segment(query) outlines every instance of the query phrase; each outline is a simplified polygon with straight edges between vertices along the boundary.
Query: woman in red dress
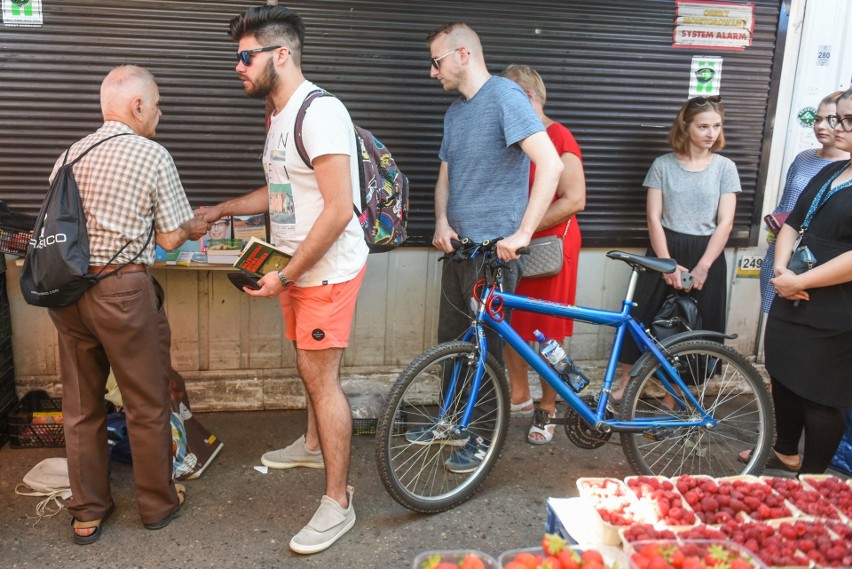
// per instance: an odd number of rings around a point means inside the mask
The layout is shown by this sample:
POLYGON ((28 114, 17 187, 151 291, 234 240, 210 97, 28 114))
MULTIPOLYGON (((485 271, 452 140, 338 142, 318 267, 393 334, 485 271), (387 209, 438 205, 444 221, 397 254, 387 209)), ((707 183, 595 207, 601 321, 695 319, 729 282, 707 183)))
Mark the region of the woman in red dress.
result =
MULTIPOLYGON (((534 69, 524 65, 509 65, 501 75, 517 82, 526 93, 547 131, 565 167, 559 181, 555 198, 541 221, 533 238, 554 235, 562 237, 564 261, 561 273, 551 277, 521 279, 515 291, 517 295, 531 296, 564 304, 574 304, 576 296, 577 270, 581 239, 580 229, 574 215, 585 208, 585 181, 580 148, 568 129, 545 115, 543 109, 546 99, 546 89, 541 77, 534 69)), ((555 417, 556 392, 542 379, 542 393, 539 408, 535 409, 530 392, 527 363, 510 347, 505 345, 504 354, 511 385, 512 416, 534 417, 527 439, 531 444, 545 444, 552 440, 555 427, 550 420, 555 417)), ((517 311, 512 315, 512 326, 524 340, 534 341, 533 331, 538 329, 547 337, 561 342, 573 334, 573 320, 550 317, 532 313, 517 311)), ((535 166, 531 164, 530 185, 534 177, 535 166)))

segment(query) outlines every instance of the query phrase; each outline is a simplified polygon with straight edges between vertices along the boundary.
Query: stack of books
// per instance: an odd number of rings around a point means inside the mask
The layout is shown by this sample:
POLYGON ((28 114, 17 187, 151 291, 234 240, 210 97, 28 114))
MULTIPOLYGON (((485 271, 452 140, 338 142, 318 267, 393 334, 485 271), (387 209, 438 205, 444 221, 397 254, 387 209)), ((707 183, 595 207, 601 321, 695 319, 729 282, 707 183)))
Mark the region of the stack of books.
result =
POLYGON ((211 240, 207 242, 206 252, 208 264, 216 264, 233 265, 240 256, 241 250, 245 242, 240 239, 223 239, 221 240, 211 240))

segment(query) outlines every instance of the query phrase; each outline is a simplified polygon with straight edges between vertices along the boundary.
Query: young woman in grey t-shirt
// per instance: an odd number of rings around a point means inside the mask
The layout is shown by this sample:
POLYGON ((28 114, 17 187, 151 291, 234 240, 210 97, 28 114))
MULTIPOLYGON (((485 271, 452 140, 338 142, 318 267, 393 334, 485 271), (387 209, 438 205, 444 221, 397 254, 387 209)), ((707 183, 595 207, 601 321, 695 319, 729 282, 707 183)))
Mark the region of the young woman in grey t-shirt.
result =
MULTIPOLYGON (((723 254, 733 223, 736 205, 736 193, 742 191, 736 165, 729 159, 717 154, 725 145, 723 130, 724 111, 720 97, 694 97, 682 105, 669 133, 668 140, 674 151, 658 157, 651 166, 643 184, 647 191, 647 218, 650 242, 646 255, 661 258, 674 258, 678 264, 676 271, 670 274, 648 272, 641 274, 635 295, 636 307, 633 312, 635 318, 648 326, 670 291, 684 289, 680 273, 689 272, 693 278, 689 294, 698 300, 703 329, 724 332, 726 320, 726 262, 723 254)), ((633 341, 626 341, 619 361, 631 365, 640 355, 633 341)), ((621 385, 612 394, 611 399, 620 400, 628 378, 629 366, 625 366, 621 385)))

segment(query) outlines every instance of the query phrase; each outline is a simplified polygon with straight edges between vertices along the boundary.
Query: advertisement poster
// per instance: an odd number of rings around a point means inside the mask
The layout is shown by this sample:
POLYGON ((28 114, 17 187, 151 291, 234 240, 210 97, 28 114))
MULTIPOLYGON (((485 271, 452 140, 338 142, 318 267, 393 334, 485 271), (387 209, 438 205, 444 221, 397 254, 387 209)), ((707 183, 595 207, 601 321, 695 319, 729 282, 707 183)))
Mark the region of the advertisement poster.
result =
POLYGON ((754 4, 685 0, 677 0, 673 37, 673 47, 690 48, 704 48, 724 50, 743 50, 752 44, 754 25, 754 4))
POLYGON ((42 0, 2 0, 2 9, 4 26, 11 27, 38 27, 43 26, 42 0))
POLYGON ((690 70, 689 93, 688 98, 700 96, 708 97, 720 94, 721 87, 722 67, 722 57, 693 56, 690 70))

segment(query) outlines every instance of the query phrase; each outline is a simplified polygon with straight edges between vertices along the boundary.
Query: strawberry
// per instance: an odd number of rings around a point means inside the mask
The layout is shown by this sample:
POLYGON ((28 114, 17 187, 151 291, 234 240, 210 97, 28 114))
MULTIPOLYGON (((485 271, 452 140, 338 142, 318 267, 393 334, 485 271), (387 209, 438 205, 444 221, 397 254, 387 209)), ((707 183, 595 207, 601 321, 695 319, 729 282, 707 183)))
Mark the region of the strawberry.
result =
POLYGON ((515 557, 514 561, 521 563, 526 569, 535 569, 538 564, 538 561, 534 555, 528 552, 521 552, 515 557))
POLYGON ((557 534, 550 533, 546 533, 542 540, 542 548, 546 555, 555 555, 564 550, 566 546, 566 540, 557 534))
POLYGON ((557 556, 562 565, 562 569, 580 569, 581 565, 581 558, 573 549, 567 549, 560 552, 557 556))
POLYGON ((561 563, 557 557, 553 556, 547 556, 537 567, 537 569, 562 569, 561 563))
POLYGON ((527 566, 522 563, 513 560, 508 563, 504 566, 504 569, 528 569, 527 566))
POLYGON ((473 554, 467 554, 458 565, 458 569, 485 569, 484 562, 477 556, 473 554))
POLYGON ((603 558, 600 552, 596 550, 592 549, 587 549, 582 553, 581 558, 583 563, 583 567, 592 562, 598 562, 603 564, 603 558))

